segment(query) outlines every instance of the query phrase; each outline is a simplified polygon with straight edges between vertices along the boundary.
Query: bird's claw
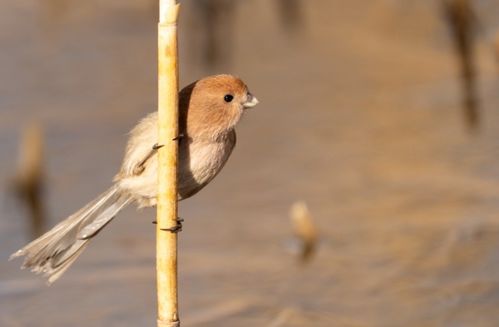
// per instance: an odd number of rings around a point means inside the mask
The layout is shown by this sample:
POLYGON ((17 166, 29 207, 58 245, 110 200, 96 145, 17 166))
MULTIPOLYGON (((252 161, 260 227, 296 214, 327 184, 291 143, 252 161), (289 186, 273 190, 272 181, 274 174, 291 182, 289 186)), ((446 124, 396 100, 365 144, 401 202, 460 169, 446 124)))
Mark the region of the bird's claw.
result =
POLYGON ((140 175, 145 169, 145 165, 148 160, 161 148, 165 145, 160 145, 157 143, 153 145, 152 148, 142 161, 133 169, 133 174, 136 175, 140 175))
POLYGON ((157 143, 153 145, 152 149, 156 151, 157 150, 163 147, 165 145, 160 145, 157 143))
POLYGON ((133 174, 136 175, 140 175, 145 169, 146 168, 142 165, 137 165, 133 170, 133 174))
POLYGON ((163 231, 168 231, 173 233, 177 233, 181 231, 182 231, 182 224, 178 223, 177 225, 170 228, 165 228, 159 229, 163 231))
POLYGON ((178 134, 175 138, 171 139, 174 141, 179 141, 184 138, 185 135, 182 133, 178 134))
MULTIPOLYGON (((182 221, 183 223, 184 219, 180 218, 180 217, 176 219, 177 225, 174 226, 169 228, 161 228, 160 230, 164 231, 168 231, 173 233, 177 233, 181 231, 182 231, 182 221)), ((157 224, 157 221, 154 221, 151 223, 156 224, 157 224)))

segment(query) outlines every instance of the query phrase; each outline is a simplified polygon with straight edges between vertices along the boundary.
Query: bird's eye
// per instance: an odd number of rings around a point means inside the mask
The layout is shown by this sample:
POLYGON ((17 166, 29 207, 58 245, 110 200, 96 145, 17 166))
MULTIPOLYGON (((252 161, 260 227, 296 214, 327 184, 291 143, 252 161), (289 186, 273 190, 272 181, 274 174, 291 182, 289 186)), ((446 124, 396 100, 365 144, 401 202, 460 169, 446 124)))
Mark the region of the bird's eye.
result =
POLYGON ((224 96, 224 101, 229 103, 230 102, 233 100, 234 96, 230 94, 228 94, 224 96))

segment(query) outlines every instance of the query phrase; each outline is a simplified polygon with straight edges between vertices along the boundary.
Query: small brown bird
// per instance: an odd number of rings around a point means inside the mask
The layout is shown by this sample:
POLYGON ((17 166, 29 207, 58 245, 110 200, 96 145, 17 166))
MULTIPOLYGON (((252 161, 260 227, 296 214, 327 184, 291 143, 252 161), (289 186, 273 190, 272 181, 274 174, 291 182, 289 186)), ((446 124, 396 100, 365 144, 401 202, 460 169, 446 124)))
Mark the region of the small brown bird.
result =
MULTIPOLYGON (((49 231, 12 255, 11 258, 25 256, 23 268, 29 268, 36 273, 44 273, 50 284, 60 277, 88 245, 89 240, 99 233, 123 208, 132 203, 136 203, 140 207, 156 206, 157 184, 157 134, 158 130, 157 113, 151 113, 146 117, 131 131, 121 169, 114 179, 114 185, 94 200, 61 222, 49 231)), ((221 170, 229 157, 236 143, 235 127, 242 115, 244 110, 255 106, 259 102, 249 91, 246 85, 238 78, 228 75, 216 75, 199 80, 185 87, 179 94, 179 143, 178 184, 178 199, 183 200, 195 194, 211 181, 221 170)))

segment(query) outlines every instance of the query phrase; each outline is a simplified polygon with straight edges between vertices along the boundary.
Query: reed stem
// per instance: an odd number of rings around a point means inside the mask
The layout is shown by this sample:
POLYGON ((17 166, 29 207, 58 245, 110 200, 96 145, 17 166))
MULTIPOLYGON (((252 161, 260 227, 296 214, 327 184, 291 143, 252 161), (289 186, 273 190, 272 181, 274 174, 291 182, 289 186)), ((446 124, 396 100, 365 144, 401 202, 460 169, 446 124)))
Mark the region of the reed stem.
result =
POLYGON ((159 128, 158 143, 164 146, 159 151, 157 213, 157 241, 156 245, 157 255, 157 286, 158 308, 157 327, 180 327, 178 308, 177 267, 177 233, 164 230, 177 226, 177 177, 178 143, 175 139, 178 135, 178 58, 177 35, 177 22, 179 6, 176 0, 160 0, 160 18, 158 26, 158 120, 159 128))

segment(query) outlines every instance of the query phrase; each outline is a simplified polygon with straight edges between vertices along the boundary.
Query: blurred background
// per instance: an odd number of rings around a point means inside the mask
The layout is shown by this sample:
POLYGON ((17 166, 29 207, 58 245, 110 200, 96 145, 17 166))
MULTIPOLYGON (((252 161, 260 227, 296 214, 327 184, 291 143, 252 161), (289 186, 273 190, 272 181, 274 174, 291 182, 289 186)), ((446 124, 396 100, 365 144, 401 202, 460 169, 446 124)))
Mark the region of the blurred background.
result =
MULTIPOLYGON (((499 284, 499 0, 351 0, 184 0, 180 22, 180 77, 182 86, 210 73, 233 73, 243 78, 262 104, 246 114, 238 129, 238 146, 221 174, 197 196, 180 204, 180 216, 186 220, 180 238, 180 313, 184 326, 499 326, 499 284)), ((108 188, 120 164, 128 130, 146 113, 156 110, 156 44, 157 0, 26 0, 0 2, 0 182, 0 326, 153 326, 156 318, 154 210, 128 209, 99 236, 61 280, 48 288, 42 279, 19 269, 21 261, 7 262, 10 254, 108 188)))

